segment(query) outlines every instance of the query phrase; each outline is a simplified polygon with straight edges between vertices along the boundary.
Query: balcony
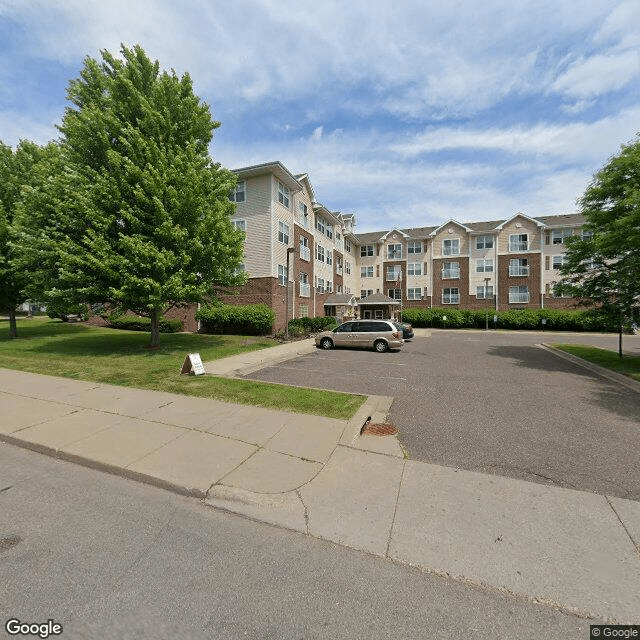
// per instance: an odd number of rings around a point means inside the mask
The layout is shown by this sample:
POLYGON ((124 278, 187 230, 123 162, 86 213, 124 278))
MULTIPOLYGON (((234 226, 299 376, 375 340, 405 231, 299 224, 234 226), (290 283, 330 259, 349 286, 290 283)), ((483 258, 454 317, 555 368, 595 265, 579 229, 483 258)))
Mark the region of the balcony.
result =
POLYGON ((300 283, 300 296, 303 297, 310 297, 310 285, 307 283, 300 283))
POLYGON ((529 293, 527 292, 509 292, 509 303, 528 303, 530 298, 529 293))
POLYGON ((529 247, 528 241, 510 241, 509 246, 509 252, 523 252, 528 251, 529 247))
POLYGON ((344 275, 343 274, 343 267, 339 265, 337 265, 336 268, 336 274, 340 276, 344 275))
POLYGON ((442 272, 442 279, 456 279, 460 277, 460 272, 459 268, 455 269, 443 269, 442 272))
POLYGON ((301 259, 308 261, 310 261, 310 248, 307 246, 302 246, 301 244, 300 249, 300 255, 301 259))

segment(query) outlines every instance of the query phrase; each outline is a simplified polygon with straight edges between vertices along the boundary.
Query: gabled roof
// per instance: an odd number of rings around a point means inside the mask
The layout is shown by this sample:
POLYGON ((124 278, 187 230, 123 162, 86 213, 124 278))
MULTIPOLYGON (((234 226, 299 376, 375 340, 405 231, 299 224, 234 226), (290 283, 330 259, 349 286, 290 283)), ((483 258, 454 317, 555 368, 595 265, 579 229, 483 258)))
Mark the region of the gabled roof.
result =
POLYGON ((496 227, 497 230, 501 230, 506 225, 512 221, 517 218, 523 218, 527 220, 537 225, 535 226, 542 227, 546 224, 538 219, 532 218, 524 214, 519 212, 514 215, 510 218, 506 220, 496 227))
POLYGON ((293 192, 297 192, 302 189, 302 185, 290 171, 279 161, 274 161, 266 163, 232 170, 240 179, 244 179, 269 174, 273 174, 287 187, 293 192))
POLYGON ((471 232, 471 229, 467 226, 453 219, 449 219, 448 221, 438 227, 430 233, 430 236, 433 237, 442 229, 448 225, 453 224, 460 227, 467 232, 471 232))
POLYGON ((297 181, 305 186, 310 196, 312 204, 316 202, 315 193, 311 184, 309 178, 308 174, 304 173, 305 174, 300 174, 294 175, 297 181))
POLYGON ((356 297, 350 294, 333 294, 328 297, 324 303, 324 305, 345 305, 356 306, 357 302, 356 297))
POLYGON ((535 219, 542 222, 547 226, 552 227, 581 226, 585 224, 585 219, 583 215, 575 213, 576 214, 568 214, 538 217, 535 219))
POLYGON ((320 203, 314 202, 313 208, 315 212, 321 215, 326 216, 330 218, 332 224, 342 224, 342 223, 339 217, 339 212, 334 212, 330 211, 327 207, 320 203))
POLYGON ((365 298, 359 299, 357 305, 388 305, 392 304, 395 305, 399 305, 400 301, 391 298, 386 295, 379 293, 369 295, 365 298))
POLYGON ((387 237, 395 232, 399 233, 401 235, 405 238, 409 238, 410 236, 406 233, 396 228, 394 228, 384 234, 379 240, 383 242, 386 241, 387 237))

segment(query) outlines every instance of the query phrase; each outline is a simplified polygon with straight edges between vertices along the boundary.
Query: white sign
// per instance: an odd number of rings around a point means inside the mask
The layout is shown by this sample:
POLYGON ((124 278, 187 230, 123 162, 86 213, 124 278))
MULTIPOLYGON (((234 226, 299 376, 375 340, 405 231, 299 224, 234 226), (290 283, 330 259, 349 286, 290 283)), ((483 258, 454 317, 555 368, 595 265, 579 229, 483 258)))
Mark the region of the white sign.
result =
POLYGON ((442 316, 443 321, 446 321, 447 320, 447 316, 445 315, 442 316))
POLYGON ((495 324, 496 323, 497 323, 498 316, 496 315, 494 315, 493 319, 495 324))
POLYGON ((181 374, 189 374, 202 375, 206 374, 203 364, 200 357, 199 353, 193 353, 187 355, 181 369, 181 374))

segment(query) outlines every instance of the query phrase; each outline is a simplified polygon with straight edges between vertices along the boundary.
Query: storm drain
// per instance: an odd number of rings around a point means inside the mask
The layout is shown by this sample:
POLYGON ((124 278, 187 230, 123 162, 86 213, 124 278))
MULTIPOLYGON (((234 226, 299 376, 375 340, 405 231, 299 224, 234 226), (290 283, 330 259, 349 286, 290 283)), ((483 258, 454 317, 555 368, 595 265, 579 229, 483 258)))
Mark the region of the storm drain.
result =
POLYGON ((393 435, 397 433, 398 429, 394 425, 387 423, 366 423, 363 427, 361 431, 361 435, 374 435, 378 436, 393 435))

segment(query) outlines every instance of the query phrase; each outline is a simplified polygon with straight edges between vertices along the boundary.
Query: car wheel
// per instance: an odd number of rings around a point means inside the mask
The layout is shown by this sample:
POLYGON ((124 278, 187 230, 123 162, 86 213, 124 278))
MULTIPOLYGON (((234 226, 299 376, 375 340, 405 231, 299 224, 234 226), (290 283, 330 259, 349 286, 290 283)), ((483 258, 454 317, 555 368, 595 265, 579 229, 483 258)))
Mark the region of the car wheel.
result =
POLYGON ((333 343, 331 339, 329 338, 323 338, 320 343, 321 348, 327 350, 329 350, 333 348, 333 343))
POLYGON ((388 344, 383 340, 377 340, 374 344, 374 348, 377 352, 382 353, 387 351, 388 349, 388 344))

